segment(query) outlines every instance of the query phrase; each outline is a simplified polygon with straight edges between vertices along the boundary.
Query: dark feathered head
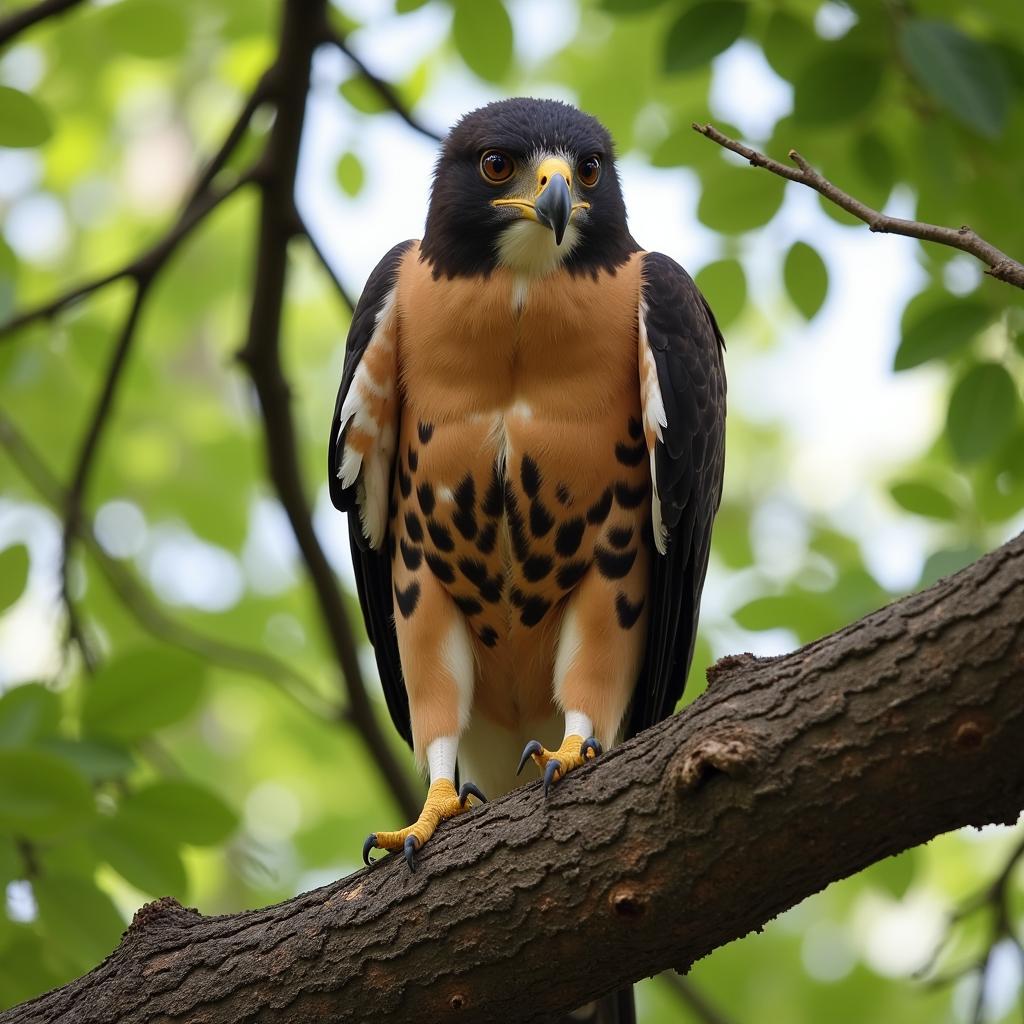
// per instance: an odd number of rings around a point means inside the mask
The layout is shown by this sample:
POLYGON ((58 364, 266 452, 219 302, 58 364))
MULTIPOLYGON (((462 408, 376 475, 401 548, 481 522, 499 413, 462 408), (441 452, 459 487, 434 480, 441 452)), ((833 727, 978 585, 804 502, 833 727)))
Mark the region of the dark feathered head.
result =
POLYGON ((610 135, 596 119, 560 101, 518 98, 493 103, 465 115, 446 136, 437 166, 421 251, 438 276, 484 275, 500 265, 524 274, 543 274, 563 265, 573 273, 615 268, 638 248, 629 233, 610 135))

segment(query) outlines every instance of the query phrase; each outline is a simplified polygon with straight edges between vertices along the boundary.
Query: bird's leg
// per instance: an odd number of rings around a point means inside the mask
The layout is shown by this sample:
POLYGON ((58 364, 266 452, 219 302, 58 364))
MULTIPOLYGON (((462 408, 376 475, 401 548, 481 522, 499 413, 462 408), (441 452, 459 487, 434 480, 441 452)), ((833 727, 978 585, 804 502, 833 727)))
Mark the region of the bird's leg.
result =
POLYGON ((562 743, 556 751, 548 751, 536 740, 531 740, 525 747, 516 774, 521 772, 529 758, 543 771, 544 791, 547 796, 552 783, 560 780, 567 772, 602 754, 601 743, 592 735, 593 727, 591 719, 584 713, 577 711, 567 711, 565 718, 565 733, 562 743))
POLYGON ((455 789, 454 778, 458 740, 457 736, 442 736, 428 745, 427 753, 431 782, 424 805, 416 822, 398 831, 372 833, 366 840, 363 847, 364 862, 370 865, 370 851, 375 848, 403 852, 410 869, 415 870, 415 853, 434 833, 441 821, 449 819, 470 809, 469 797, 473 796, 481 802, 486 802, 484 795, 472 782, 464 782, 459 791, 455 789))

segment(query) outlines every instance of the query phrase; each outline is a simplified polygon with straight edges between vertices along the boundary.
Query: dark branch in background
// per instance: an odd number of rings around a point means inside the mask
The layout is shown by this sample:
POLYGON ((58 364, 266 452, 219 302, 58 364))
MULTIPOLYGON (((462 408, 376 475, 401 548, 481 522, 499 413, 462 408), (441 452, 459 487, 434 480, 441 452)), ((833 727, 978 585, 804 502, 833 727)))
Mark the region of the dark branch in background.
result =
POLYGON ((973 255, 988 266, 987 275, 1024 290, 1024 265, 982 238, 966 225, 958 229, 888 216, 868 206, 840 189, 817 171, 796 150, 790 150, 788 156, 796 164, 796 168, 782 164, 720 132, 713 125, 693 123, 693 129, 723 147, 747 159, 751 165, 765 169, 778 176, 807 186, 868 225, 873 232, 892 233, 945 245, 973 255))
POLYGON ((442 141, 442 136, 423 125, 412 113, 392 85, 372 72, 361 59, 352 50, 346 38, 337 32, 325 19, 321 31, 320 41, 335 45, 355 67, 389 109, 400 117, 408 126, 424 136, 436 142, 442 141))
POLYGON ((291 525, 317 597, 321 618, 343 676, 348 699, 347 714, 382 773, 403 814, 415 818, 420 803, 411 780, 382 731, 366 691, 354 637, 339 584, 314 531, 311 512, 300 473, 299 446, 290 404, 290 390, 281 365, 280 337, 287 278, 289 241, 302 230, 293 194, 314 51, 322 40, 318 28, 324 21, 326 0, 285 0, 279 54, 270 74, 276 91, 276 115, 266 147, 256 169, 260 194, 259 228, 247 340, 237 356, 248 371, 258 395, 263 422, 268 471, 291 525))
POLYGON ((25 7, 10 14, 0 20, 0 48, 5 46, 24 30, 43 20, 57 16, 80 4, 83 0, 44 0, 37 4, 25 7))
MULTIPOLYGON (((71 484, 64 497, 65 521, 61 592, 66 604, 70 636, 81 643, 84 657, 90 659, 67 579, 70 544, 77 533, 88 540, 92 532, 82 521, 81 507, 87 492, 89 476, 113 407, 149 285, 188 234, 221 202, 248 182, 256 182, 262 192, 260 231, 249 336, 241 357, 250 371, 261 404, 271 478, 290 521, 315 591, 322 618, 344 681, 349 704, 343 715, 359 732, 405 816, 415 816, 419 805, 412 782, 383 733, 368 697, 342 593, 315 534, 299 471, 298 445, 289 403, 289 389, 280 364, 279 341, 289 243, 294 234, 304 234, 346 304, 352 302, 299 218, 293 201, 298 152, 307 98, 312 52, 324 40, 325 0, 286 0, 279 57, 258 83, 216 154, 200 171, 175 225, 147 251, 124 265, 0 324, 0 339, 37 320, 48 319, 91 293, 125 277, 135 283, 135 296, 108 365, 106 377, 84 437, 71 484), (274 103, 276 117, 263 153, 255 166, 218 191, 215 182, 242 138, 255 111, 265 102, 274 103)), ((253 652, 226 651, 166 618, 151 601, 135 604, 143 588, 131 577, 119 576, 117 563, 103 557, 102 549, 89 543, 98 562, 130 609, 151 632, 222 663, 230 659, 242 670, 253 652)))
POLYGON ((700 991, 691 980, 673 971, 666 971, 657 977, 669 988, 677 999, 681 1003, 699 1020, 706 1024, 732 1024, 700 991))
MULTIPOLYGON (((205 634, 171 617, 156 602, 149 591, 132 572, 105 551, 91 527, 91 517, 83 515, 76 526, 81 539, 107 581, 131 616, 153 637, 163 642, 192 652, 212 663, 228 669, 267 679, 308 712, 328 720, 343 718, 343 714, 327 701, 312 682, 289 664, 268 653, 246 648, 205 634)), ((58 509, 66 506, 68 499, 65 490, 40 457, 11 421, 0 411, 0 443, 24 476, 48 504, 58 509)))
MULTIPOLYGON (((972 1024, 981 1024, 985 1020, 987 984, 993 965, 995 950, 1004 941, 1010 943, 1018 959, 1020 969, 1024 974, 1024 942, 1018 933, 1011 901, 1011 885, 1014 873, 1024 858, 1024 835, 1011 851, 1000 873, 982 890, 964 902, 951 917, 947 934, 925 966, 917 972, 917 977, 925 977, 932 973, 952 939, 958 925, 979 912, 991 914, 988 939, 980 955, 961 966, 938 974, 928 980, 932 987, 947 985, 971 974, 976 974, 978 982, 972 1016, 972 1024)), ((1022 994, 1022 1019, 1024 1019, 1024 991, 1022 994)))
POLYGON ((135 1024, 170 1020, 225 1024, 247 1021, 503 1024, 538 1024, 642 977, 670 968, 683 971, 718 946, 748 933, 813 893, 880 860, 956 827, 1015 821, 1024 803, 1024 703, 1020 698, 1024 648, 1024 534, 958 574, 784 657, 731 656, 709 671, 709 689, 689 707, 574 772, 545 799, 537 782, 443 825, 422 852, 414 874, 399 856, 276 906, 232 915, 205 917, 166 898, 141 908, 116 951, 86 977, 0 1016, 1 1024, 135 1024))
POLYGON ((349 314, 353 313, 355 308, 355 302, 348 292, 330 264, 301 215, 296 212, 298 220, 298 231, 305 238, 318 262, 328 276, 349 314))

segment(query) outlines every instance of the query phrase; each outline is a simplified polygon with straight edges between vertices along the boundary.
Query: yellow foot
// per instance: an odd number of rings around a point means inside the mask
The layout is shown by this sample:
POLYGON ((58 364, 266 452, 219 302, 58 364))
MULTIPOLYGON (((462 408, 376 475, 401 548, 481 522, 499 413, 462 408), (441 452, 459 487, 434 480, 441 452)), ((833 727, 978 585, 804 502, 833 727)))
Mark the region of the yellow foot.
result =
POLYGON ((552 782, 560 780, 567 772, 582 765, 589 759, 597 758, 602 752, 602 746, 596 738, 591 737, 584 740, 580 735, 570 734, 564 738, 558 750, 553 752, 547 751, 537 740, 531 740, 525 747, 517 771, 517 775, 521 772, 528 759, 532 758, 535 764, 544 770, 544 792, 547 797, 552 782))
POLYGON ((364 841, 363 852, 364 863, 370 864, 370 851, 375 848, 395 851, 404 850, 404 856, 411 870, 415 870, 414 854, 433 834, 440 822, 465 812, 471 807, 468 801, 470 794, 483 803, 486 799, 479 789, 471 782, 465 782, 457 793, 451 780, 439 779, 431 784, 420 816, 414 824, 398 831, 373 833, 364 841))

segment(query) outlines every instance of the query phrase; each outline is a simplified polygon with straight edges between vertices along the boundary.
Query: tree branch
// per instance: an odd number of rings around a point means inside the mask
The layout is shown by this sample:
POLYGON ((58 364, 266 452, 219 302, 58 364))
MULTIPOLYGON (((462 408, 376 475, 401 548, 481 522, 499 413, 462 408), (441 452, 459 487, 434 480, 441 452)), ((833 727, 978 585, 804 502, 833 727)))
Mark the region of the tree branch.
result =
POLYGON ((301 215, 297 214, 299 225, 299 232, 307 241, 315 257, 325 271, 350 315, 354 312, 355 302, 335 272, 301 215))
POLYGON ((778 176, 805 185, 867 224, 873 232, 892 233, 945 245, 973 255, 988 266, 986 274, 1024 290, 1024 265, 982 238, 966 225, 957 229, 885 215, 844 192, 818 172, 796 150, 790 150, 788 156, 796 164, 796 168, 782 164, 720 132, 710 124, 693 123, 693 129, 723 147, 747 159, 751 165, 765 169, 778 176))
POLYGON ((23 31, 43 20, 59 15, 80 4, 83 0, 43 0, 37 4, 25 7, 12 13, 0 20, 0 48, 4 47, 23 31))
POLYGON ((271 73, 279 86, 275 121, 260 165, 260 221, 247 340, 238 356, 255 385, 261 409, 269 475, 287 514, 318 599, 320 614, 342 674, 348 698, 348 718, 356 727, 403 813, 415 818, 420 804, 410 779, 382 731, 365 689, 356 644, 338 583, 314 531, 311 510, 304 490, 288 384, 281 365, 280 335, 287 274, 289 241, 302 229, 294 198, 296 169, 307 100, 313 51, 321 40, 317 26, 323 23, 325 0, 285 0, 279 56, 271 73))
POLYGON ((322 29, 322 41, 336 46, 355 67, 361 75, 374 90, 387 107, 395 113, 410 127, 427 138, 437 142, 442 141, 442 136, 423 125, 412 113, 391 84, 374 73, 367 66, 352 50, 346 38, 337 32, 325 19, 322 29))
POLYGON ((1024 540, 1024 534, 956 575, 782 658, 731 656, 709 671, 710 690, 684 710, 571 774, 546 800, 535 783, 443 825, 420 855, 415 875, 398 856, 275 907, 208 918, 166 899, 141 908, 114 954, 84 978, 2 1015, 3 1024, 137 1024, 153 1020, 323 1022, 540 1022, 651 973, 689 965, 835 881, 952 828, 1015 820, 1024 803, 1024 701, 1024 540))
MULTIPOLYGON (((327 702, 313 682, 289 664, 268 653, 232 644, 194 629, 168 615, 133 574, 105 551, 92 529, 90 517, 82 513, 76 525, 79 535, 112 589, 140 626, 157 640, 189 651, 212 663, 228 669, 267 679, 306 711, 327 720, 344 718, 342 713, 327 702)), ((26 478, 48 504, 55 508, 67 507, 68 499, 64 489, 37 453, 12 422, 0 411, 0 443, 26 478)))

